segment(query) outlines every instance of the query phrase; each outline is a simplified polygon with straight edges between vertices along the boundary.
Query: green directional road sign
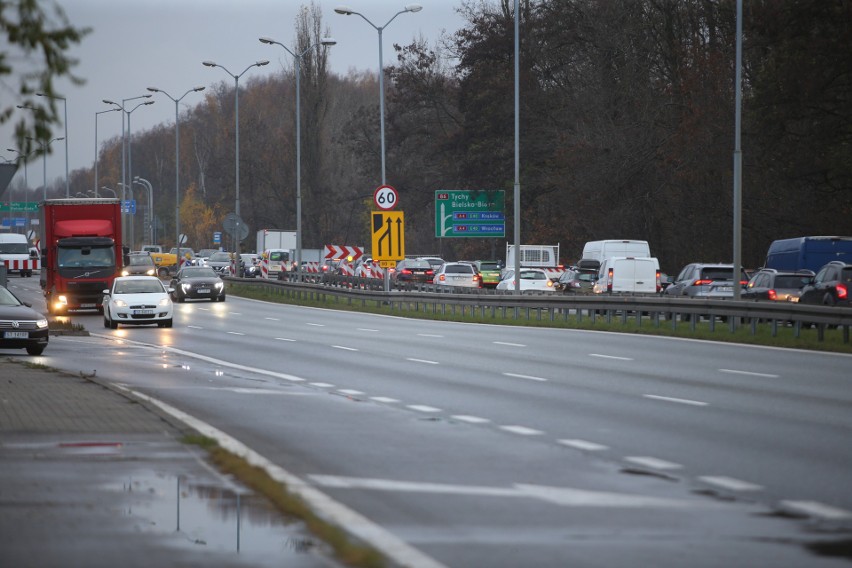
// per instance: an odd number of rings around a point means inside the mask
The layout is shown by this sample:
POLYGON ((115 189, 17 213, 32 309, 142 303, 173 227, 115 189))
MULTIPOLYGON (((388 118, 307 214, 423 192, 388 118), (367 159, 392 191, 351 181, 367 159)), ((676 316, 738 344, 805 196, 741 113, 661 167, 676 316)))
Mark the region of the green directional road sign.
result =
POLYGON ((436 237, 505 237, 505 192, 501 190, 447 190, 435 192, 435 207, 436 237))
MULTIPOLYGON (((36 202, 11 202, 11 212, 37 212, 39 204, 36 202)), ((7 203, 2 203, 0 206, 0 212, 10 212, 10 205, 7 203)))

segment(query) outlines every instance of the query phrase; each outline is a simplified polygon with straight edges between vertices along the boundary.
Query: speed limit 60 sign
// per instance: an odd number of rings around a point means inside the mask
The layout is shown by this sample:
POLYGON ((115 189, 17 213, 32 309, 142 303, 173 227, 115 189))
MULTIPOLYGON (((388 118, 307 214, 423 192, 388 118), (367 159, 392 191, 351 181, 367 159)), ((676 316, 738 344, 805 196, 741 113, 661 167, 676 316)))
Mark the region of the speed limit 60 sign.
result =
POLYGON ((391 210, 395 208, 398 202, 398 191, 392 187, 384 184, 376 189, 373 197, 375 206, 379 209, 384 210, 391 210))

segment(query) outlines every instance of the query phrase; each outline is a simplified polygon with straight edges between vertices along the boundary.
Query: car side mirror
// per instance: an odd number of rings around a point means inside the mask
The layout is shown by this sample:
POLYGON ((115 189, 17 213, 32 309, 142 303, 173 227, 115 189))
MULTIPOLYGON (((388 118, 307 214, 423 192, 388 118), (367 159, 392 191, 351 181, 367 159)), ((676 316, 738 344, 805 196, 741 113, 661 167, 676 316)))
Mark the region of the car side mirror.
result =
POLYGON ((104 289, 102 293, 105 295, 110 295, 110 290, 108 289, 104 289))

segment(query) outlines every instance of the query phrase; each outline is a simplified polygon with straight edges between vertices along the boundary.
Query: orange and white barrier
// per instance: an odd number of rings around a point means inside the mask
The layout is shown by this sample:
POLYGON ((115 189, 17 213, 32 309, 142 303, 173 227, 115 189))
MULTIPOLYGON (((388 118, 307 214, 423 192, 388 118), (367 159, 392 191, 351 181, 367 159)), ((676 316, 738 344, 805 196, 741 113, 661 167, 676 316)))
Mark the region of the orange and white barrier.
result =
POLYGON ((40 259, 29 259, 27 260, 4 260, 3 263, 8 271, 31 270, 40 270, 40 259))

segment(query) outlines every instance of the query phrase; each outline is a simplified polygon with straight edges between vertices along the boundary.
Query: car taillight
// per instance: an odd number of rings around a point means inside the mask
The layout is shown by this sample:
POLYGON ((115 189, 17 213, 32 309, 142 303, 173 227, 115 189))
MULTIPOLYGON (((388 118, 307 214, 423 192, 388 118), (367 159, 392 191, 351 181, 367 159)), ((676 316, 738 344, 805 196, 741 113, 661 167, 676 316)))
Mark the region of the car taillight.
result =
POLYGON ((614 269, 610 268, 608 271, 607 278, 607 291, 612 293, 613 283, 614 269))
POLYGON ((446 275, 442 274, 439 276, 439 280, 441 281, 445 281, 445 276, 446 275))
POLYGON ((428 270, 424 273, 427 275, 434 275, 434 270, 428 270))
POLYGON ((693 285, 696 286, 708 285, 712 284, 713 280, 705 279, 694 280, 693 285))
POLYGON ((777 299, 777 294, 775 290, 774 289, 770 289, 767 293, 768 295, 768 299, 774 301, 778 300, 777 299))
POLYGON ((846 285, 842 284, 837 284, 836 288, 837 298, 843 300, 847 299, 848 295, 848 290, 846 285))
POLYGON ((655 275, 656 285, 656 292, 659 293, 662 291, 661 280, 661 274, 659 270, 657 270, 655 275))
POLYGON ((412 274, 411 270, 407 269, 403 269, 401 272, 401 274, 407 275, 411 275, 412 274))
POLYGON ((746 286, 748 285, 748 281, 746 280, 741 280, 740 283, 740 285, 745 287, 746 286))
POLYGON ((481 276, 479 274, 475 274, 473 277, 473 281, 476 282, 480 281, 481 280, 481 276))

